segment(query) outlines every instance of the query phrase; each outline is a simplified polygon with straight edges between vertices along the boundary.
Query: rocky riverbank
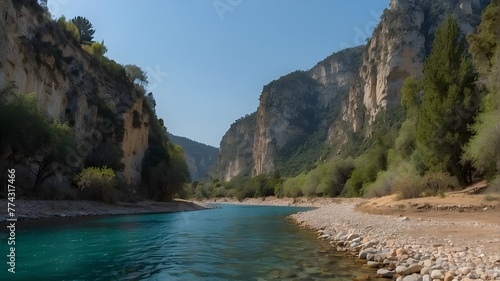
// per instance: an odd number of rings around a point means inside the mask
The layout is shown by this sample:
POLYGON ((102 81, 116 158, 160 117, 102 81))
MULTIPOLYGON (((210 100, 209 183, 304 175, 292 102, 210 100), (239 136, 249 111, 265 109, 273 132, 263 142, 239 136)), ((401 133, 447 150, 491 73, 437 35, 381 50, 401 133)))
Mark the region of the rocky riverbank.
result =
MULTIPOLYGON (((415 219, 404 216, 384 215, 373 215, 356 211, 356 206, 352 203, 332 203, 310 211, 292 215, 299 225, 317 230, 319 238, 328 240, 331 245, 341 252, 348 252, 360 259, 366 260, 366 266, 376 269, 377 277, 409 281, 443 280, 447 281, 490 280, 500 280, 500 216, 498 222, 489 222, 453 221, 419 218, 415 219)), ((497 217, 499 213, 495 211, 490 214, 497 217)))
MULTIPOLYGON (((113 204, 91 201, 48 200, 15 200, 15 217, 19 220, 30 220, 43 218, 66 217, 94 216, 101 215, 120 215, 133 214, 156 213, 178 212, 183 211, 190 211, 207 209, 208 207, 201 204, 185 201, 163 202, 149 202, 127 203, 124 202, 113 204)), ((0 213, 0 220, 5 221, 9 218, 7 213, 0 213)), ((7 211, 7 200, 0 200, 0 206, 4 206, 7 211)))

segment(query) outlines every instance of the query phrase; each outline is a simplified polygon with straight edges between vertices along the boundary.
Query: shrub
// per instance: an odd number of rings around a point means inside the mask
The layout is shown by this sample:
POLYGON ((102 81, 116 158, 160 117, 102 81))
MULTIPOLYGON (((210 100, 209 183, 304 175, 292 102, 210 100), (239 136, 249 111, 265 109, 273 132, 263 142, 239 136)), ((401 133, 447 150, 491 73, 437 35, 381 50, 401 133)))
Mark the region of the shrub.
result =
POLYGON ((227 191, 225 196, 231 198, 236 197, 237 195, 237 190, 235 189, 231 189, 227 190, 227 191))
POLYGON ((290 178, 284 181, 283 186, 282 194, 279 196, 288 197, 299 197, 304 195, 302 189, 303 186, 306 178, 306 174, 301 174, 294 178, 290 178))
POLYGON ((96 42, 92 42, 92 44, 90 45, 84 45, 82 46, 84 50, 85 50, 89 53, 97 57, 98 58, 103 58, 105 54, 106 54, 108 50, 106 46, 104 45, 104 41, 100 42, 102 43, 96 42))
POLYGON ((425 189, 425 187, 422 183, 421 178, 416 176, 410 175, 400 175, 394 179, 393 192, 398 194, 398 199, 402 199, 417 198, 421 196, 425 189))
POLYGON ((426 192, 434 196, 437 194, 440 194, 447 190, 456 188, 460 185, 457 178, 450 175, 450 174, 442 172, 437 173, 429 173, 423 176, 422 180, 426 187, 426 192))
POLYGON ((368 198, 385 196, 390 194, 393 188, 396 175, 391 171, 382 171, 378 173, 377 178, 374 182, 368 185, 365 192, 364 197, 368 198))
POLYGON ((61 28, 67 32, 70 36, 72 38, 77 42, 80 42, 80 34, 78 28, 73 22, 69 21, 66 20, 65 16, 61 16, 57 21, 57 22, 61 28))
POLYGON ((404 199, 434 196, 438 196, 444 197, 444 192, 459 186, 458 179, 446 173, 439 172, 437 173, 430 173, 421 177, 410 175, 402 175, 395 178, 394 183, 393 191, 398 194, 398 199, 404 199))
POLYGON ((116 183, 116 179, 115 172, 111 169, 104 166, 102 168, 96 167, 89 167, 84 169, 76 176, 75 180, 79 188, 83 193, 85 197, 91 200, 103 201, 110 202, 114 201, 115 191, 114 187, 116 183))

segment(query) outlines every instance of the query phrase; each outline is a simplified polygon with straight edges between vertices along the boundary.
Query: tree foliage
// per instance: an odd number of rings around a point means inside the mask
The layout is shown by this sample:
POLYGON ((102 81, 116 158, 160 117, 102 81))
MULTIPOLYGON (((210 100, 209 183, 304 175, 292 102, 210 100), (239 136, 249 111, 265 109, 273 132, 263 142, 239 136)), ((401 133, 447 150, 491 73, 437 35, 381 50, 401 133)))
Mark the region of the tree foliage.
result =
POLYGON ((84 49, 91 54, 97 57, 98 58, 104 58, 104 56, 107 52, 108 50, 106 46, 104 45, 104 41, 100 42, 102 43, 97 42, 93 42, 87 45, 84 45, 84 49))
POLYGON ((88 199, 100 201, 108 201, 110 192, 115 186, 117 182, 115 172, 111 169, 105 166, 101 167, 88 167, 82 170, 75 178, 77 185, 84 193, 88 199))
POLYGON ((148 84, 148 78, 146 72, 136 65, 129 64, 124 66, 124 67, 127 77, 132 83, 137 84, 144 87, 148 84))
POLYGON ((481 111, 476 119, 476 123, 471 126, 471 130, 474 135, 465 147, 462 161, 471 161, 474 168, 482 174, 486 175, 490 179, 498 175, 498 170, 500 167, 500 102, 500 87, 498 81, 500 74, 498 62, 500 59, 500 52, 498 46, 498 32, 497 28, 500 23, 500 8, 497 1, 492 1, 483 13, 481 23, 476 34, 472 34, 467 37, 470 43, 470 50, 473 56, 474 64, 479 70, 481 75, 479 80, 484 87, 484 97, 481 104, 481 111))
POLYGON ((425 62, 422 83, 424 93, 417 122, 417 145, 423 157, 423 162, 428 170, 432 172, 447 171, 455 175, 463 182, 467 180, 466 175, 467 165, 461 164, 460 159, 462 147, 468 140, 470 136, 468 125, 472 123, 476 111, 479 106, 474 84, 476 78, 471 61, 467 55, 465 41, 461 34, 460 29, 455 19, 447 16, 444 25, 437 29, 432 51, 425 62))
POLYGON ((81 43, 89 44, 93 41, 95 30, 94 30, 92 25, 88 19, 79 15, 71 20, 75 25, 78 29, 80 35, 81 43))
POLYGON ((79 42, 81 41, 80 34, 80 33, 77 26, 71 21, 66 20, 65 16, 63 14, 57 21, 57 22, 61 28, 67 32, 75 41, 79 42))
POLYGON ((474 62, 480 71, 490 69, 495 63, 495 52, 498 44, 497 29, 499 24, 500 8, 498 1, 492 1, 482 14, 482 20, 475 34, 468 34, 467 39, 470 45, 469 50, 474 57, 474 62))

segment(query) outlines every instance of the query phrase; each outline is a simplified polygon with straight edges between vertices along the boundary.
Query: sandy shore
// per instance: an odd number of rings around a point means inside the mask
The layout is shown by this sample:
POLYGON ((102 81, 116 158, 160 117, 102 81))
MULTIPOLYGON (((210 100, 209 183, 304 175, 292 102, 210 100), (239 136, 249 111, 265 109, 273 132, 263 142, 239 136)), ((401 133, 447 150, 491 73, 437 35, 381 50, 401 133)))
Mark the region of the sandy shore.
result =
POLYGON ((447 281, 490 280, 500 280, 500 201, 487 201, 485 196, 451 195, 446 198, 425 198, 397 201, 392 197, 372 200, 354 199, 329 199, 325 198, 311 199, 303 198, 293 199, 289 198, 281 199, 270 197, 263 199, 247 199, 242 202, 229 199, 217 199, 214 203, 227 203, 252 205, 301 206, 318 207, 313 210, 296 214, 291 216, 299 225, 316 230, 320 239, 325 239, 340 252, 346 252, 366 261, 365 266, 374 268, 374 278, 383 278, 412 281, 443 280, 447 281))
MULTIPOLYGON (((19 220, 28 220, 44 218, 65 217, 93 216, 100 215, 114 215, 173 212, 201 210, 206 209, 207 206, 191 202, 184 201, 164 202, 146 202, 109 204, 100 202, 90 201, 48 200, 15 200, 15 207, 12 208, 15 210, 15 217, 19 220)), ((0 200, 0 206, 4 206, 4 212, 0 213, 0 221, 6 221, 9 217, 7 213, 7 200, 0 200)))

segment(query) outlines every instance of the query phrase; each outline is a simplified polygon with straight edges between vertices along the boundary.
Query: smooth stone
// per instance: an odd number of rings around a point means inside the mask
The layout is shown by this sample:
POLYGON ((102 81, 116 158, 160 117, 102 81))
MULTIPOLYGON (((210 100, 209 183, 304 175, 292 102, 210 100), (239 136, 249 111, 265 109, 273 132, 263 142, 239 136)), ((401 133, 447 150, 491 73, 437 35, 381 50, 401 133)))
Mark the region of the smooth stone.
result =
POLYGON ((423 267, 420 271, 421 276, 422 275, 427 274, 429 274, 430 268, 431 267, 423 267))
POLYGON ((350 241, 359 237, 361 237, 357 234, 353 234, 355 233, 348 235, 346 238, 346 240, 350 241))
POLYGON ((377 275, 382 278, 392 278, 393 276, 393 272, 389 270, 385 269, 380 269, 378 270, 377 271, 377 275))
POLYGON ((433 269, 430 275, 432 279, 443 279, 443 272, 440 270, 435 269, 434 271, 433 269))
POLYGON ((428 267, 432 266, 432 260, 428 259, 427 259, 423 261, 423 267, 428 267))
POLYGON ((476 272, 472 272, 468 274, 467 277, 471 279, 478 279, 480 278, 479 274, 476 273, 476 272))
POLYGON ((421 271, 422 267, 417 264, 412 264, 414 265, 410 265, 409 268, 410 273, 419 273, 421 271))
POLYGON ((444 277, 444 281, 452 281, 454 277, 455 273, 454 275, 454 272, 448 271, 445 275, 444 277))
POLYGON ((422 281, 422 277, 420 275, 416 274, 412 274, 412 275, 405 276, 403 279, 403 281, 422 281))
POLYGON ((410 273, 409 269, 405 266, 397 266, 395 270, 396 273, 402 275, 408 275, 410 273))
POLYGON ((373 268, 379 268, 379 263, 377 262, 372 261, 368 261, 367 264, 368 267, 373 268))

